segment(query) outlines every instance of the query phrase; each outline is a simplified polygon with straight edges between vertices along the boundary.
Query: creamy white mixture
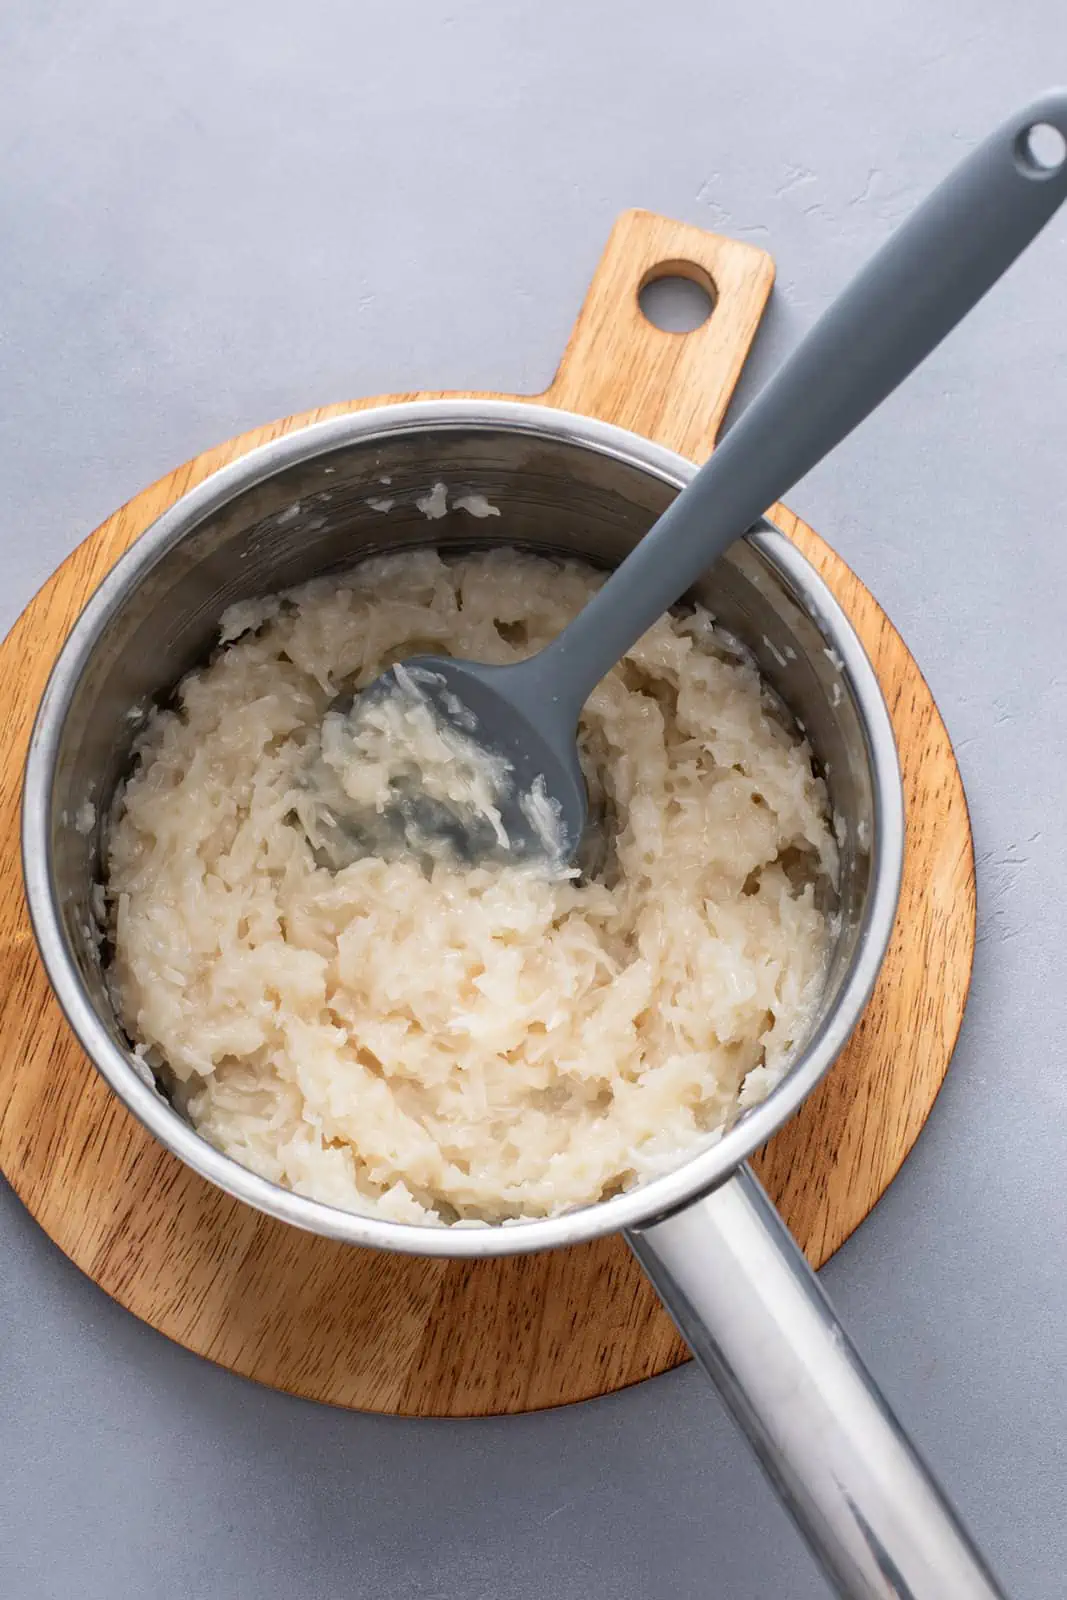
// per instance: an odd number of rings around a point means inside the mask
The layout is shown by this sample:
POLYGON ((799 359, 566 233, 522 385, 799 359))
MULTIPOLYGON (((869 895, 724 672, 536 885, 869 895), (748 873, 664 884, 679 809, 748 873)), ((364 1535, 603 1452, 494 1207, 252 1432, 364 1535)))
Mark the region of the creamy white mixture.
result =
MULTIPOLYGON (((661 619, 596 690, 582 718, 582 750, 594 807, 605 810, 614 847, 597 882, 534 869, 364 856, 334 872, 315 851, 306 831, 309 767, 330 753, 326 709, 337 694, 365 686, 396 658, 443 651, 501 663, 518 659, 552 639, 601 581, 588 570, 504 552, 446 563, 428 551, 367 563, 349 576, 228 612, 214 661, 182 682, 177 709, 152 715, 110 836, 106 891, 115 1003, 142 1056, 164 1074, 204 1137, 269 1179, 339 1206, 415 1222, 495 1221, 552 1214, 606 1196, 680 1163, 775 1085, 806 1032, 824 980, 829 930, 819 893, 837 874, 824 785, 813 773, 809 747, 785 723, 754 670, 701 614, 661 619)), ((361 751, 362 771, 343 750, 338 775, 372 797, 381 790, 374 749, 361 751)))

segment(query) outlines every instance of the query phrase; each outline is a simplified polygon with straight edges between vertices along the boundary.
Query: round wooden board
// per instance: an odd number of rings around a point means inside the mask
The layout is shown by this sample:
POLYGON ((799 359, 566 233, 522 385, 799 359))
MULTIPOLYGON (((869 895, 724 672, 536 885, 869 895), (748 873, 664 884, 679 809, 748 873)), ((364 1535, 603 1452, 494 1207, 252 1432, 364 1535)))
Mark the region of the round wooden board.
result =
MULTIPOLYGON (((40 1225, 74 1262, 124 1307, 178 1343, 248 1377, 320 1402, 403 1415, 479 1415, 536 1409, 599 1395, 654 1375, 684 1360, 688 1353, 621 1238, 568 1250, 496 1261, 452 1262, 371 1253, 299 1233, 220 1194, 162 1150, 110 1093, 69 1034, 38 961, 22 896, 18 817, 22 769, 34 712, 56 654, 84 602, 122 551, 192 484, 258 443, 328 415, 410 395, 336 405, 258 429, 203 454, 135 497, 79 547, 34 599, 0 649, 5 708, 0 729, 0 944, 4 965, 0 1005, 0 1167, 40 1225)), ((770 513, 815 564, 848 612, 875 665, 892 714, 903 765, 908 824, 903 891, 895 934, 875 994, 847 1050, 801 1111, 755 1160, 760 1175, 813 1264, 820 1265, 857 1226, 889 1184, 918 1135, 944 1077, 962 1018, 973 956, 975 907, 972 841, 963 789, 947 734, 931 695, 900 636, 859 580, 810 528, 779 506, 770 513)), ((612 235, 556 379, 540 400, 624 423, 696 458, 710 450, 774 278, 770 257, 753 248, 636 211, 622 216, 612 235), (714 282, 717 310, 703 328, 689 335, 662 334, 645 323, 637 308, 636 288, 665 265, 714 282)))

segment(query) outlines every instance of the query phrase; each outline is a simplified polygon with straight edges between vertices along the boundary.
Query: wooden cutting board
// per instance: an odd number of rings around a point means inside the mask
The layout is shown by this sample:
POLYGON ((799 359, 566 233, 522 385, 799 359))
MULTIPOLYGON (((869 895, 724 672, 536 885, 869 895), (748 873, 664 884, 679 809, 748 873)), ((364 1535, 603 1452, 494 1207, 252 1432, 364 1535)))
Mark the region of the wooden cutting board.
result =
MULTIPOLYGON (((109 1295, 171 1339, 247 1377, 319 1401, 395 1414, 458 1415, 519 1412, 598 1395, 651 1376, 686 1358, 685 1349, 621 1239, 502 1261, 447 1262, 363 1251, 297 1232, 219 1193, 161 1149, 108 1090, 71 1037, 38 962, 22 896, 18 828, 21 775, 33 715, 54 658, 83 604, 117 558, 160 513, 209 473, 260 443, 328 416, 415 394, 334 405, 252 430, 195 458, 135 497, 83 543, 36 596, 0 649, 4 689, 0 730, 0 1167, 47 1234, 109 1295)), ((779 506, 770 513, 819 569, 851 617, 877 669, 893 717, 903 765, 908 824, 903 893, 895 934, 876 992, 848 1049, 800 1112, 756 1159, 759 1173, 815 1266, 821 1264, 857 1226, 889 1184, 918 1135, 944 1077, 962 1018, 974 947, 973 850, 964 795, 950 742, 929 690, 900 637, 859 580, 810 528, 779 506)), ((620 423, 698 460, 710 450, 771 290, 773 262, 758 249, 639 211, 617 222, 552 386, 538 400, 620 423), (714 291, 715 311, 702 328, 687 334, 661 333, 644 319, 636 297, 645 281, 671 273, 687 274, 714 291)))

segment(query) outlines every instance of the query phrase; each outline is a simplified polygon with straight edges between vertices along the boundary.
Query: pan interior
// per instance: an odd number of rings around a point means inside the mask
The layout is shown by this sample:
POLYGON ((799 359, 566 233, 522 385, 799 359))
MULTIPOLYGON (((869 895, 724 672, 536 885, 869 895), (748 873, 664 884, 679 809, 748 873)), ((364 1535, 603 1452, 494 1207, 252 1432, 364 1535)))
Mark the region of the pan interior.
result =
MULTIPOLYGON (((110 578, 107 603, 82 624, 57 714, 49 812, 50 887, 66 952, 85 998, 131 1077, 145 1076, 111 1007, 89 897, 100 876, 100 846, 111 800, 130 765, 136 733, 149 707, 166 699, 184 673, 211 654, 221 613, 231 605, 348 568, 371 556, 430 545, 449 553, 508 543, 541 554, 583 558, 608 569, 622 561, 684 482, 685 466, 674 472, 573 437, 445 419, 438 424, 327 443, 270 471, 248 469, 248 480, 183 518, 180 504, 170 531, 150 530, 110 578), (481 496, 501 514, 482 518, 454 506, 457 497, 481 496), (439 482, 446 488, 446 514, 429 518, 424 503, 439 482), (90 800, 97 823, 88 833, 73 825, 90 800)), ((874 866, 876 792, 868 732, 854 684, 839 655, 833 618, 818 618, 805 587, 806 568, 773 530, 763 528, 739 543, 690 594, 751 649, 766 679, 805 730, 828 785, 843 848, 835 940, 816 1036, 833 1013, 861 946, 874 866)), ((158 1135, 174 1149, 178 1113, 161 1099, 151 1117, 158 1135)))

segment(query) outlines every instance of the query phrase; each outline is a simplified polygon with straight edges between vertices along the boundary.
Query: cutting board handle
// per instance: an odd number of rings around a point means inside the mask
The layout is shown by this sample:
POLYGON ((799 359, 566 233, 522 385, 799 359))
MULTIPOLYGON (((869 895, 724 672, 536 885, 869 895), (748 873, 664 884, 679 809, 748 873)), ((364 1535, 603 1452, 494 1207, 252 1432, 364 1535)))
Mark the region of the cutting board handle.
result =
POLYGON ((540 400, 544 402, 622 425, 698 461, 704 458, 712 448, 771 290, 775 272, 772 257, 758 248, 641 210, 624 212, 614 225, 554 380, 540 400), (665 332, 646 320, 637 298, 645 284, 665 276, 685 276, 702 285, 711 295, 715 306, 705 324, 689 333, 665 332))

